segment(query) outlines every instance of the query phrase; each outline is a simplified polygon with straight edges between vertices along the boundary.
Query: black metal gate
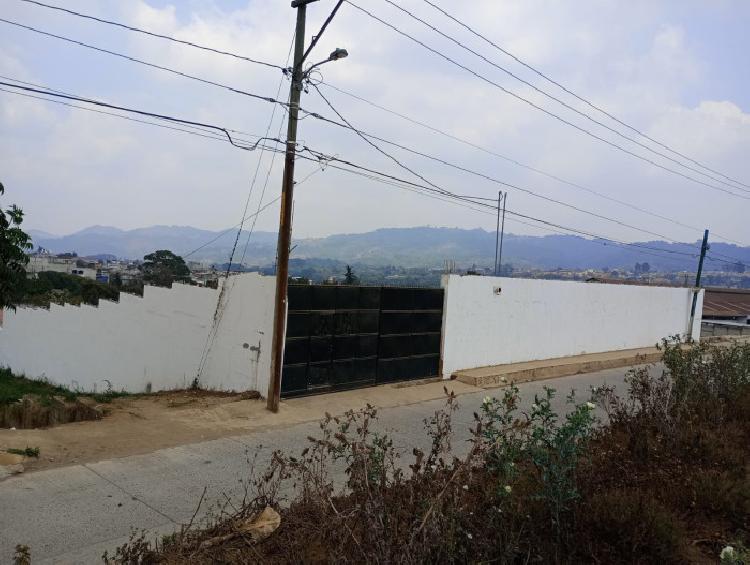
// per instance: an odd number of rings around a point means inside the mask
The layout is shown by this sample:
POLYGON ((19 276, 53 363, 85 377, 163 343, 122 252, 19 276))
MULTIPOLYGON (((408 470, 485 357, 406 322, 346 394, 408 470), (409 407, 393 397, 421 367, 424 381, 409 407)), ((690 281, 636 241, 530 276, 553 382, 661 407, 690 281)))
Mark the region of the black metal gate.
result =
POLYGON ((371 385, 387 382, 433 377, 439 374, 443 302, 443 289, 318 285, 291 285, 289 289, 289 301, 282 381, 282 396, 289 396, 371 385))

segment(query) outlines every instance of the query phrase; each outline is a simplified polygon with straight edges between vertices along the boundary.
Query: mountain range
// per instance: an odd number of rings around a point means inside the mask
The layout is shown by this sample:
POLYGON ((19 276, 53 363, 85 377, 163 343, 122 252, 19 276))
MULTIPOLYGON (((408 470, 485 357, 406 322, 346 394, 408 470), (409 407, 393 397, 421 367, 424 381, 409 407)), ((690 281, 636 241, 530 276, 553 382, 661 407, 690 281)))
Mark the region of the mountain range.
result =
MULTIPOLYGON (((442 267, 447 259, 455 262, 457 266, 490 266, 494 263, 495 233, 479 229, 415 227, 411 228, 386 228, 364 233, 331 235, 323 238, 294 239, 292 257, 299 259, 330 259, 357 264, 415 267, 442 267)), ((670 271, 695 270, 701 242, 671 243, 660 241, 639 242, 628 246, 571 235, 532 236, 505 234, 503 245, 503 263, 509 263, 518 268, 566 268, 575 269, 632 268, 636 262, 648 262, 653 269, 670 271)), ((126 259, 139 259, 157 249, 169 249, 188 260, 222 264, 228 260, 236 237, 235 230, 213 231, 186 226, 156 226, 127 230, 104 226, 93 226, 65 236, 56 236, 39 230, 29 230, 35 247, 40 246, 54 253, 75 252, 80 256, 111 255, 126 259)), ((276 232, 253 232, 249 242, 247 232, 241 233, 234 258, 234 262, 262 266, 272 264, 275 258, 276 232)), ((750 266, 750 248, 717 242, 711 244, 706 270, 730 270, 736 260, 750 266)))

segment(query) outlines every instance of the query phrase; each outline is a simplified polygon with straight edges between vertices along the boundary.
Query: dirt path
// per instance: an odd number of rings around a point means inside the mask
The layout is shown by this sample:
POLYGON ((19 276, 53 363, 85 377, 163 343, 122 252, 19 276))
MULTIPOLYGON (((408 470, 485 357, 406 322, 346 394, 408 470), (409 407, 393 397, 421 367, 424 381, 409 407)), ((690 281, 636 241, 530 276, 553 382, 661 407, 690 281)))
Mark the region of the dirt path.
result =
MULTIPOLYGON (((317 420, 327 412, 340 413, 349 408, 362 408, 368 403, 382 407, 404 405, 442 397, 445 382, 431 382, 426 384, 417 383, 388 385, 283 401, 278 415, 267 412, 264 400, 247 398, 240 394, 199 391, 179 391, 136 397, 122 397, 102 406, 109 412, 102 420, 70 423, 42 429, 0 429, 0 453, 9 448, 39 447, 40 458, 24 458, 23 465, 25 472, 83 463, 88 463, 153 452, 160 449, 299 423, 317 420)), ((476 391, 475 387, 454 381, 446 384, 458 394, 476 391)))
POLYGON ((157 449, 239 433, 252 429, 252 420, 260 420, 265 407, 264 401, 243 399, 241 395, 216 394, 200 392, 181 391, 149 396, 114 399, 111 404, 101 405, 109 412, 102 420, 71 423, 43 429, 0 429, 0 449, 34 447, 40 447, 39 459, 26 458, 24 462, 25 471, 29 471, 151 452, 157 449))

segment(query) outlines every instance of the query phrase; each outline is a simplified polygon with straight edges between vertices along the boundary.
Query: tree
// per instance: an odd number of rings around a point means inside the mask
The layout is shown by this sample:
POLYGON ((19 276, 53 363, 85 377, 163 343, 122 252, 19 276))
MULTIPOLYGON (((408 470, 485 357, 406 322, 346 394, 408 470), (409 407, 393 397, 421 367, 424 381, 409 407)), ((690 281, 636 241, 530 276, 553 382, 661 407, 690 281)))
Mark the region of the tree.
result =
POLYGON ((350 265, 346 265, 346 271, 344 279, 344 284, 349 285, 355 285, 359 283, 359 279, 354 273, 350 265))
MULTIPOLYGON (((14 204, 5 210, 0 207, 0 309, 7 308, 14 310, 23 293, 26 277, 25 268, 29 260, 26 252, 33 248, 30 236, 23 231, 20 227, 23 221, 23 211, 14 204)), ((4 186, 0 182, 0 195, 4 194, 4 186)))
POLYGON ((190 271, 182 257, 175 255, 171 250, 158 250, 153 253, 144 256, 144 261, 142 265, 142 269, 144 274, 144 281, 155 286, 161 286, 170 287, 173 282, 190 282, 190 271))

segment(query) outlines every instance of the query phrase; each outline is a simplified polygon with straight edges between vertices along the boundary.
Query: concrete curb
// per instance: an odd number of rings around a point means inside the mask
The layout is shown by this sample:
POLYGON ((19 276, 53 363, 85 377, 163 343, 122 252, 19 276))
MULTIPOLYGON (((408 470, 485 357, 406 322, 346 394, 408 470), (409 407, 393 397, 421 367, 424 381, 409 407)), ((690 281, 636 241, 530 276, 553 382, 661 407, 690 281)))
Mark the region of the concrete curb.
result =
POLYGON ((452 376, 461 382, 481 388, 492 388, 514 383, 526 382, 563 377, 609 369, 653 363, 661 360, 662 352, 655 349, 647 352, 630 353, 626 355, 596 359, 594 355, 585 355, 572 358, 563 358, 551 359, 545 362, 535 362, 506 365, 476 369, 458 371, 452 376))

